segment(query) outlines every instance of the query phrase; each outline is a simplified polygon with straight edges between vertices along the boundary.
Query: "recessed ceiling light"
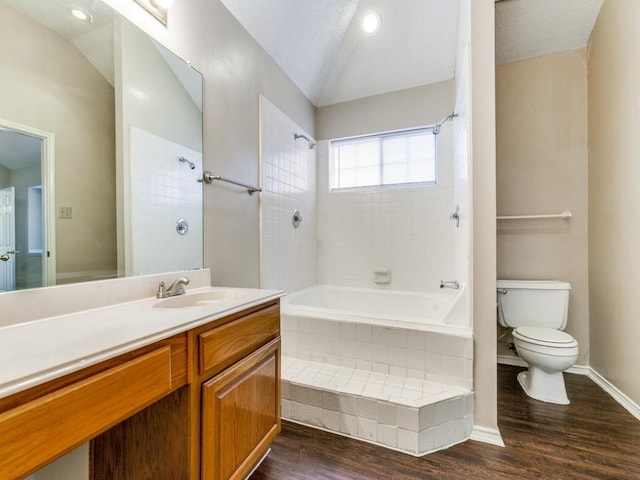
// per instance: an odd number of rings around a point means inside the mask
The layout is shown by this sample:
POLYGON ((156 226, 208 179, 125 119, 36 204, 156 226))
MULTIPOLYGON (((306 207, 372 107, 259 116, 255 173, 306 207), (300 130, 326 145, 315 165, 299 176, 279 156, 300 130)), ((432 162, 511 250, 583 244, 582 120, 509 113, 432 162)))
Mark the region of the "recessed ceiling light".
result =
POLYGON ((88 13, 78 8, 75 8, 71 10, 72 15, 77 19, 85 22, 90 23, 93 21, 93 17, 88 13))
POLYGON ((364 13, 361 19, 361 28, 365 34, 371 36, 376 34, 380 30, 381 24, 381 17, 379 13, 373 10, 369 10, 364 13))

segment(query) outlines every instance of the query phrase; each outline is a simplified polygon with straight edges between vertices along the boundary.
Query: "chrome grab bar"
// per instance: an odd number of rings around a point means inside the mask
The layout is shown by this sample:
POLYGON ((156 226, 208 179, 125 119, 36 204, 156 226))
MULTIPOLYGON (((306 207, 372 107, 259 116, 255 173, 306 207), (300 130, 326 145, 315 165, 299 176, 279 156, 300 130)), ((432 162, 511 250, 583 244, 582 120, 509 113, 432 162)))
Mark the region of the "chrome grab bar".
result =
POLYGON ((248 194, 252 195, 257 192, 262 192, 261 188, 248 185, 225 178, 219 175, 214 175, 209 171, 204 171, 201 179, 198 179, 198 181, 203 182, 207 184, 211 184, 215 180, 217 180, 233 184, 247 189, 248 194))
POLYGON ((565 211, 557 214, 551 214, 529 215, 517 215, 497 216, 496 219, 499 220, 517 220, 540 219, 553 219, 557 218, 561 219, 568 220, 572 218, 572 213, 569 211, 565 211))

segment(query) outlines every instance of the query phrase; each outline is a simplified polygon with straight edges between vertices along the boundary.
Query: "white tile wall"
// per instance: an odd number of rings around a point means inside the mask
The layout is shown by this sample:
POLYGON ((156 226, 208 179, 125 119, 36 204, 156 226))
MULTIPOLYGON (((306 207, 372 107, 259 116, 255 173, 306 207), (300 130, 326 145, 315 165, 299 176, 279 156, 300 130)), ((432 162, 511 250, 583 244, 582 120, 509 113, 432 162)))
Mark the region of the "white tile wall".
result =
POLYGON ((469 439, 473 425, 472 361, 473 341, 471 336, 458 336, 440 332, 426 332, 283 314, 281 318, 281 333, 283 342, 282 373, 282 414, 284 418, 336 432, 419 456, 469 439))
POLYGON ((373 326, 311 318, 299 317, 283 314, 281 318, 281 331, 284 356, 328 365, 322 370, 323 375, 315 380, 334 384, 339 381, 333 378, 340 367, 375 372, 373 377, 355 379, 340 386, 340 391, 352 394, 364 394, 378 398, 403 395, 402 391, 392 390, 393 384, 383 391, 372 385, 364 385, 362 381, 373 378, 383 378, 385 374, 403 378, 403 383, 395 386, 410 388, 415 384, 417 390, 420 382, 425 380, 434 384, 443 383, 471 389, 473 381, 473 340, 471 336, 458 336, 444 333, 407 330, 389 327, 373 326))
POLYGON ((318 219, 319 281, 324 284, 366 287, 378 287, 373 281, 373 269, 378 268, 391 268, 391 284, 386 287, 396 290, 427 291, 437 289, 441 279, 454 279, 453 243, 455 226, 448 216, 454 210, 453 179, 452 126, 449 122, 444 124, 438 139, 438 185, 432 186, 369 188, 347 191, 329 192, 328 181, 328 166, 329 146, 327 140, 318 143, 318 219))
POLYGON ((469 91, 469 72, 467 55, 465 53, 464 68, 459 73, 456 96, 456 111, 458 115, 452 125, 453 132, 452 136, 453 156, 453 184, 454 204, 459 204, 461 217, 460 226, 455 232, 453 245, 456 253, 454 260, 454 277, 461 282, 467 282, 470 277, 471 263, 471 236, 470 222, 471 200, 469 180, 470 157, 469 150, 469 119, 468 115, 469 91))
POLYGON ((337 432, 417 455, 421 455, 462 441, 469 437, 473 424, 473 394, 466 389, 371 372, 283 357, 282 368, 283 385, 281 409, 283 418, 337 432), (344 387, 355 380, 364 383, 364 394, 347 392, 344 387), (394 397, 392 391, 399 395, 394 397))
POLYGON ((317 283, 316 157, 316 150, 310 150, 305 139, 294 140, 294 133, 309 135, 265 98, 260 96, 260 147, 261 185, 263 189, 261 196, 261 247, 260 284, 262 288, 280 289, 291 292, 317 283), (304 219, 298 229, 293 228, 291 220, 294 209, 298 209, 304 219))
POLYGON ((136 233, 131 236, 131 260, 126 267, 128 276, 198 268, 203 266, 202 240, 203 236, 202 191, 202 184, 197 181, 202 175, 202 154, 139 129, 132 127, 130 136, 131 182, 131 231, 136 233), (183 237, 176 232, 176 222, 181 219, 188 220, 189 232, 183 237), (191 170, 188 165, 177 161, 182 155, 197 166, 191 170))

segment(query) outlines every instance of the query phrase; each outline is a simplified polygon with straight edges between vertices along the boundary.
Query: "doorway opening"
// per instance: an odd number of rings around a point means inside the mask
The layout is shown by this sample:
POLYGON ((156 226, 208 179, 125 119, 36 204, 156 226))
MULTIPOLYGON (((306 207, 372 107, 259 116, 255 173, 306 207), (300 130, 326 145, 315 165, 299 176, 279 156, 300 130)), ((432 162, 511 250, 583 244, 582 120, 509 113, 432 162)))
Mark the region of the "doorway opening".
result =
POLYGON ((28 126, 20 125, 4 120, 0 120, 0 292, 41 287, 55 284, 55 253, 54 176, 54 135, 28 126))

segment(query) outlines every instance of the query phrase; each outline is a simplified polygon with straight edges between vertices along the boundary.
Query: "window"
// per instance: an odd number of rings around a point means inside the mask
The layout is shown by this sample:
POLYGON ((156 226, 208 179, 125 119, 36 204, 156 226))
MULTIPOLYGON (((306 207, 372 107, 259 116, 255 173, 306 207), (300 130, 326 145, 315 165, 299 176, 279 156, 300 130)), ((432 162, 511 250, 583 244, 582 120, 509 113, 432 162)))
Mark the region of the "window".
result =
POLYGON ((433 129, 429 127, 382 134, 363 136, 331 141, 330 176, 330 189, 335 190, 361 187, 415 183, 436 183, 436 137, 433 133, 433 129))

